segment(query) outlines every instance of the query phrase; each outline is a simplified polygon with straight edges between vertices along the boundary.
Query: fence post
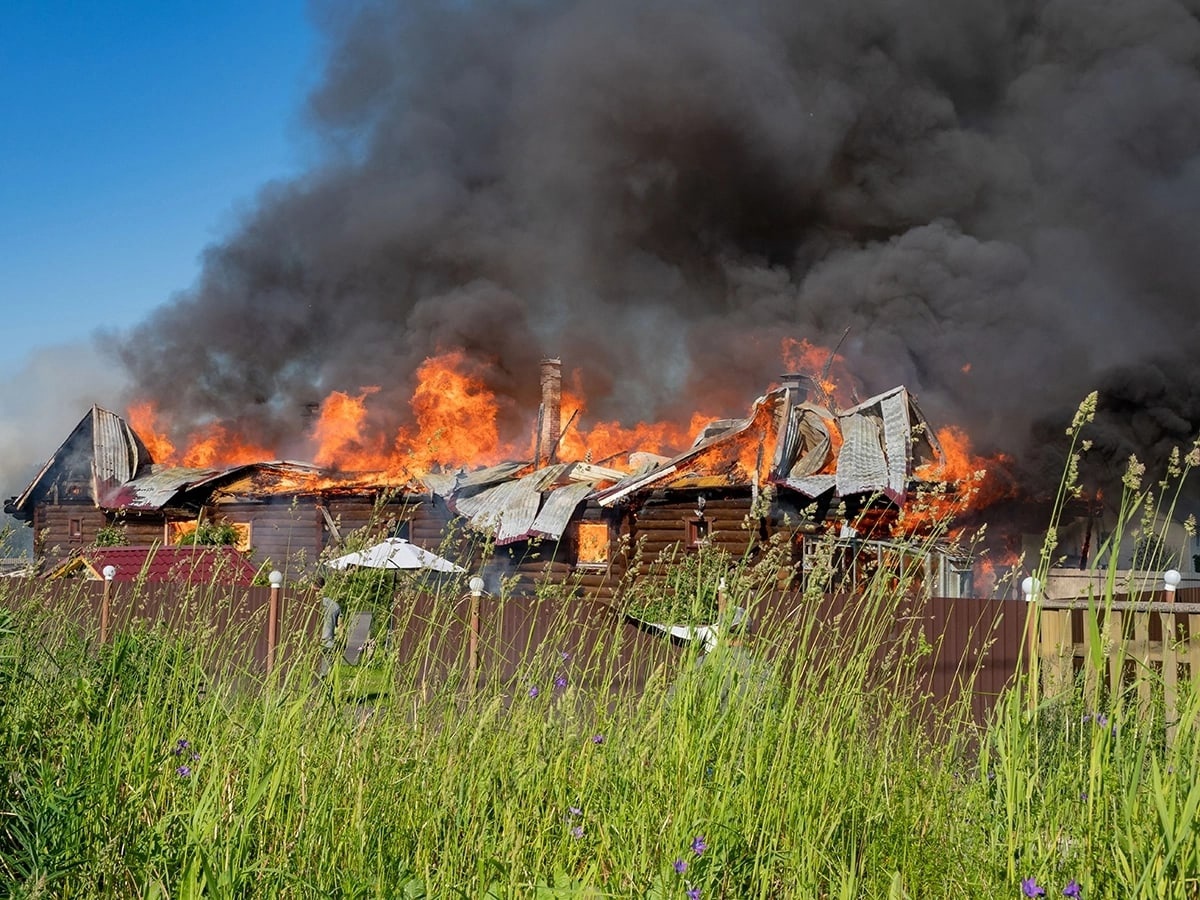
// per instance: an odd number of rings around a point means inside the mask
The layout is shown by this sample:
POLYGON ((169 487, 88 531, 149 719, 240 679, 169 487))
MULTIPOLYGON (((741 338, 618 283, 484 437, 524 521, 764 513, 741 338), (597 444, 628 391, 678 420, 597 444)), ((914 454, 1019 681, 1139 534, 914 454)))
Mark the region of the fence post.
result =
POLYGON ((106 643, 108 638, 112 584, 116 573, 116 566, 108 565, 102 569, 104 580, 100 611, 100 644, 106 643))
POLYGON ((269 574, 270 590, 268 609, 266 670, 269 675, 273 671, 278 641, 278 625, 281 589, 284 577, 282 572, 274 570, 269 574))

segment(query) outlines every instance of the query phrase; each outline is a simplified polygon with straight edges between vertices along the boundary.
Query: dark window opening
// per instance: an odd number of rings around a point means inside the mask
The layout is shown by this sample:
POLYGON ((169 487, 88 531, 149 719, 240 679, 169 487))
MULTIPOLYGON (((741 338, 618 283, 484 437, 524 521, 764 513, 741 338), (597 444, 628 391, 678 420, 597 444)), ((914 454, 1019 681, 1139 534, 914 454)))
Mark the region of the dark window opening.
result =
POLYGON ((703 518, 687 519, 687 542, 689 547, 699 547, 706 541, 709 536, 710 530, 710 524, 708 520, 703 518))

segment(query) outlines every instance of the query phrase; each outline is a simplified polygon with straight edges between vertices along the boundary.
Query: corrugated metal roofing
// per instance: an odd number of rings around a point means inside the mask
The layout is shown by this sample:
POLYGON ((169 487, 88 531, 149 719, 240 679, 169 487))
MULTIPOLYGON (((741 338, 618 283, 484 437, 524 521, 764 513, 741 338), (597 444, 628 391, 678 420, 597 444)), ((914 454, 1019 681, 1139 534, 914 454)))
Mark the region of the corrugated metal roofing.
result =
POLYGON ((87 548, 52 572, 50 578, 63 575, 84 566, 92 579, 103 579, 103 568, 112 564, 116 570, 114 582, 130 582, 142 579, 155 582, 170 581, 250 587, 257 570, 237 548, 226 546, 171 546, 149 545, 119 547, 87 548))
POLYGON ((133 478, 141 465, 148 463, 148 457, 142 457, 140 441, 121 417, 96 405, 91 409, 94 451, 92 461, 93 497, 98 499, 115 487, 133 478))
POLYGON ((5 508, 10 513, 21 516, 30 500, 51 471, 69 458, 71 454, 85 448, 89 455, 90 477, 93 501, 102 506, 101 499, 120 484, 134 477, 138 470, 151 462, 143 446, 121 417, 98 406, 93 406, 39 471, 27 488, 5 508))
POLYGON ((840 423, 844 443, 838 453, 836 476, 837 493, 842 496, 861 493, 871 493, 883 490, 888 484, 888 467, 882 444, 882 434, 881 423, 877 418, 862 414, 841 416, 840 423))
POLYGON ((496 532, 496 544, 507 544, 526 536, 536 516, 542 498, 535 485, 540 479, 532 475, 525 478, 496 485, 471 496, 453 500, 451 506, 453 510, 467 519, 470 526, 476 530, 496 532))
POLYGON ((125 509, 133 511, 152 511, 159 510, 183 490, 197 485, 227 473, 228 469, 173 467, 157 468, 117 487, 99 500, 101 506, 110 509, 125 509))
POLYGON ((806 496, 814 499, 833 489, 836 484, 836 476, 832 474, 816 474, 796 478, 790 477, 780 483, 806 496))
POLYGON ((557 488, 547 495, 543 506, 530 527, 530 535, 558 540, 560 538, 576 509, 587 497, 593 489, 590 483, 581 482, 557 488))

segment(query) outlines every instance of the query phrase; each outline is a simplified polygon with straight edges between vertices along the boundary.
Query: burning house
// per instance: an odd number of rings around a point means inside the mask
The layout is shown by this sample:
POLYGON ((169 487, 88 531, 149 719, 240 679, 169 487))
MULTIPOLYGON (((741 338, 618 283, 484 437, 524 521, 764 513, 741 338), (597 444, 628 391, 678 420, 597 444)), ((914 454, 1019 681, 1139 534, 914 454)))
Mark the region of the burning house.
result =
POLYGON ((6 502, 4 511, 34 528, 36 556, 52 566, 94 544, 106 529, 118 529, 120 540, 133 545, 173 544, 204 522, 225 524, 236 530, 237 544, 255 566, 270 562, 296 574, 309 568, 326 546, 339 541, 344 533, 379 520, 391 533, 436 543, 449 516, 443 505, 420 486, 335 476, 310 464, 284 461, 257 462, 221 467, 194 467, 155 463, 143 440, 119 414, 93 406, 22 493, 6 502))
MULTIPOLYGON (((553 450, 537 454, 544 465, 514 463, 425 481, 470 528, 491 536, 498 551, 492 569, 493 583, 505 576, 528 588, 539 578, 574 579, 589 592, 608 596, 630 573, 628 568, 676 551, 718 548, 732 560, 747 559, 779 533, 793 546, 792 563, 803 572, 804 542, 835 529, 845 543, 845 565, 888 554, 889 539, 899 530, 908 497, 944 468, 944 451, 910 392, 900 386, 840 412, 831 411, 829 397, 809 397, 817 383, 803 375, 788 375, 781 385, 757 400, 747 418, 711 421, 696 437, 691 447, 672 457, 634 452, 622 468, 556 460, 553 450)), ((952 552, 927 549, 927 590, 952 597, 970 589, 970 564, 952 552)), ((557 447, 563 436, 544 424, 557 418, 561 402, 560 384, 543 369, 540 447, 557 447)))
MULTIPOLYGON (((456 533, 476 536, 487 549, 483 572, 489 590, 528 591, 541 581, 570 582, 590 593, 609 597, 626 578, 647 576, 649 561, 670 553, 715 548, 733 560, 751 559, 770 543, 790 546, 788 578, 805 570, 805 542, 834 532, 845 543, 848 568, 871 556, 881 562, 893 536, 922 527, 909 497, 936 482, 946 487, 945 451, 910 392, 900 386, 841 410, 820 380, 791 374, 755 402, 745 418, 708 420, 683 451, 668 455, 630 449, 594 462, 570 442, 578 408, 566 418, 560 359, 542 360, 541 403, 529 457, 487 465, 435 470, 404 479, 382 473, 350 475, 310 464, 280 460, 200 467, 156 462, 145 438, 117 414, 94 406, 20 495, 6 503, 6 511, 35 528, 38 555, 54 563, 96 542, 103 530, 117 528, 130 544, 172 543, 204 521, 235 529, 238 544, 257 566, 268 560, 297 574, 310 569, 324 550, 367 523, 431 549, 441 548, 454 520, 456 533)), ((926 591, 958 596, 969 589, 968 566, 950 552, 928 547, 926 591)))

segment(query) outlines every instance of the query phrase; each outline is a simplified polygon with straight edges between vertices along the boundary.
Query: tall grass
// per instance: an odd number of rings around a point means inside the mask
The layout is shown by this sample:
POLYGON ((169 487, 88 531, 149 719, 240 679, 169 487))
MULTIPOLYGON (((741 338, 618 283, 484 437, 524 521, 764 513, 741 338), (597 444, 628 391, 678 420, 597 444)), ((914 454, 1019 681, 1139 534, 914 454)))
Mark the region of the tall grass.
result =
MULTIPOLYGON (((841 618, 796 617, 760 630, 747 648, 722 644, 700 664, 695 649, 665 650, 640 690, 629 691, 618 645, 626 631, 614 617, 606 640, 584 640, 562 603, 557 624, 514 671, 489 671, 468 685, 465 650, 448 669, 429 667, 419 647, 462 644, 464 600, 453 587, 435 593, 420 615, 400 616, 404 650, 377 651, 390 692, 364 701, 346 684, 347 672, 318 679, 319 646, 298 646, 270 677, 247 666, 206 625, 205 610, 224 602, 219 591, 200 597, 188 628, 130 625, 102 646, 68 599, 51 609, 45 596, 4 595, 0 644, 0 880, 14 897, 599 897, 852 898, 1011 897, 1075 889, 1088 898, 1199 897, 1196 816, 1200 799, 1195 692, 1181 699, 1181 726, 1168 744, 1161 723, 1122 698, 1074 693, 1044 701, 1018 680, 984 732, 971 723, 967 701, 942 709, 921 705, 917 662, 930 648, 894 636, 897 609, 917 571, 878 574, 841 618)), ((731 581, 729 603, 756 609, 762 600, 752 578, 731 581)), ((828 581, 806 599, 815 611, 828 581)))

